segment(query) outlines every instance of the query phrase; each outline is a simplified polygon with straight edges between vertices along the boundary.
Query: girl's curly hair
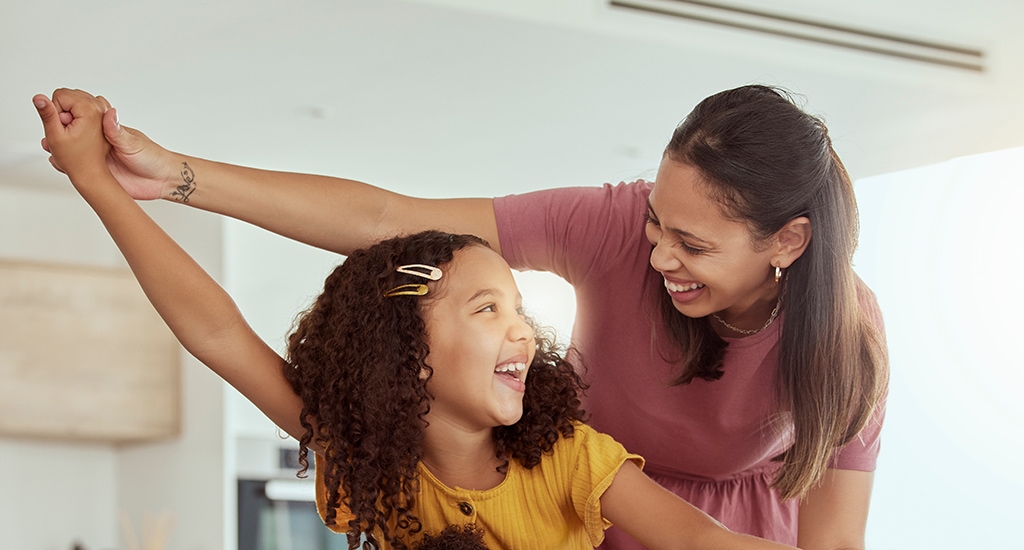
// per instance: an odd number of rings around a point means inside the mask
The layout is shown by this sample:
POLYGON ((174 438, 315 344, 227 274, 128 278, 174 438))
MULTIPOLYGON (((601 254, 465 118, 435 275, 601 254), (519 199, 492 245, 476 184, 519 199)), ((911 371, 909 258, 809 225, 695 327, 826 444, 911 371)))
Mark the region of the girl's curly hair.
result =
POLYGON ((427 534, 414 546, 413 550, 488 550, 483 537, 483 531, 474 524, 470 523, 462 526, 454 525, 449 525, 436 535, 427 534))
MULTIPOLYGON (((459 249, 488 244, 476 236, 428 231, 387 240, 352 254, 326 278, 323 292, 301 316, 288 340, 285 376, 304 404, 300 420, 305 432, 299 441, 301 476, 308 470, 308 449, 312 443, 322 449, 317 466, 322 469, 327 497, 326 524, 335 525, 337 508, 343 504, 355 518, 348 522, 349 548, 358 548, 360 533, 365 534, 370 547, 381 547, 374 534, 378 529, 386 543, 397 549, 408 548, 402 539, 423 529, 413 512, 418 488, 417 466, 422 454, 423 432, 432 397, 426 388, 433 370, 425 362, 429 352, 420 305, 427 296, 383 296, 388 291, 404 284, 426 284, 433 292, 438 283, 395 271, 400 265, 425 264, 445 269, 459 249)), ((572 437, 574 423, 586 420, 579 398, 586 385, 554 345, 549 333, 537 334, 537 353, 527 376, 523 416, 516 425, 496 427, 497 455, 504 460, 502 471, 513 458, 528 468, 535 466, 561 436, 572 437)))

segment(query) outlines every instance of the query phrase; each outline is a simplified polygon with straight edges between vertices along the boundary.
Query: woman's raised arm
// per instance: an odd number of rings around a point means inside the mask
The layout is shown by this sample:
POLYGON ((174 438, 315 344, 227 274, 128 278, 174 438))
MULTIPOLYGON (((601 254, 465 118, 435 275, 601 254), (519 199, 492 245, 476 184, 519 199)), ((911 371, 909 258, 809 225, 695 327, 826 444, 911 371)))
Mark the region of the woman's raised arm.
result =
MULTIPOLYGON (((165 199, 239 219, 302 242, 346 255, 387 237, 430 229, 473 234, 486 239, 495 249, 499 247, 492 203, 488 198, 464 199, 419 199, 398 194, 357 181, 331 177, 255 169, 211 161, 166 150, 141 132, 118 124, 115 111, 110 110, 103 119, 103 131, 112 148, 107 161, 109 170, 125 190, 135 199, 165 199)), ((49 145, 44 141, 43 147, 49 151, 49 145)))

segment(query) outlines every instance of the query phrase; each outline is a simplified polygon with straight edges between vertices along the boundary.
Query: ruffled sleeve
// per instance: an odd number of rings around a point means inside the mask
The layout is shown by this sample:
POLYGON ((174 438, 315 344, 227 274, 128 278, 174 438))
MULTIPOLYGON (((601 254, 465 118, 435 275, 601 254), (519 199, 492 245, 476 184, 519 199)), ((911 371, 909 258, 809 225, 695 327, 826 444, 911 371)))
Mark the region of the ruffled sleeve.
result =
POLYGON ((315 468, 316 481, 315 485, 316 493, 316 501, 317 511, 327 527, 334 532, 343 534, 348 532, 348 522, 355 517, 344 505, 338 507, 334 525, 327 525, 326 520, 328 505, 327 501, 328 497, 323 474, 323 468, 315 468))
POLYGON ((622 445, 606 434, 597 432, 585 425, 579 425, 573 438, 565 441, 573 445, 573 455, 575 463, 572 475, 572 501, 576 512, 583 522, 589 539, 594 546, 598 546, 604 540, 604 531, 612 524, 602 516, 600 499, 611 484, 619 470, 627 460, 631 460, 642 468, 645 462, 639 455, 628 453, 622 445))

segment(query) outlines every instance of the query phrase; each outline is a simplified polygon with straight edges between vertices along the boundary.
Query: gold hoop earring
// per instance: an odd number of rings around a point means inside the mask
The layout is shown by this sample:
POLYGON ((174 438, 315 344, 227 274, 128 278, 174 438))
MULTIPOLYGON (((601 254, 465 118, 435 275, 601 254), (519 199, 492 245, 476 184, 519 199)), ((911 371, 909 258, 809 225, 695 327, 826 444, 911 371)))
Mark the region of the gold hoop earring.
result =
POLYGON ((774 280, 775 284, 779 283, 782 277, 782 268, 778 266, 775 266, 775 271, 774 280))

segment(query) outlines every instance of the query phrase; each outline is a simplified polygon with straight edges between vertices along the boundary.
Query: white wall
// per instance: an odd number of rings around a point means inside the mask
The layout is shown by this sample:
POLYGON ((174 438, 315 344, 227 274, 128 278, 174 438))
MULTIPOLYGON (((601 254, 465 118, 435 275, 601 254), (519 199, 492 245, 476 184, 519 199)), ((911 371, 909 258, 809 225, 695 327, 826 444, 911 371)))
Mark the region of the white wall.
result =
POLYGON ((876 293, 885 318, 892 372, 882 453, 879 460, 868 535, 872 548, 1019 548, 1019 523, 1023 513, 1024 476, 1019 461, 1024 452, 1024 360, 1020 355, 1019 336, 1024 330, 1024 294, 1020 283, 1024 260, 1024 220, 1019 213, 1024 197, 1024 148, 1015 148, 860 180, 856 186, 862 226, 861 244, 855 260, 856 269, 876 293))
MULTIPOLYGON (((184 414, 181 437, 161 443, 118 445, 4 438, 0 435, 0 548, 35 550, 66 550, 77 540, 90 549, 126 548, 120 525, 121 513, 127 514, 140 532, 145 521, 165 516, 173 518, 172 548, 215 550, 231 546, 225 540, 232 535, 227 499, 234 486, 233 473, 225 472, 226 448, 231 441, 224 434, 224 384, 183 352, 182 398, 184 414)), ((36 189, 20 185, 0 186, 0 258, 124 268, 124 262, 94 214, 72 190, 47 183, 36 189)), ((221 258, 221 221, 214 216, 169 205, 154 204, 145 206, 210 272, 219 275, 221 258)))
POLYGON ((68 550, 76 539, 97 548, 116 548, 118 543, 116 487, 120 484, 117 472, 117 451, 112 446, 96 444, 71 444, 49 441, 15 440, 0 437, 0 534, 0 547, 15 549, 68 550))

